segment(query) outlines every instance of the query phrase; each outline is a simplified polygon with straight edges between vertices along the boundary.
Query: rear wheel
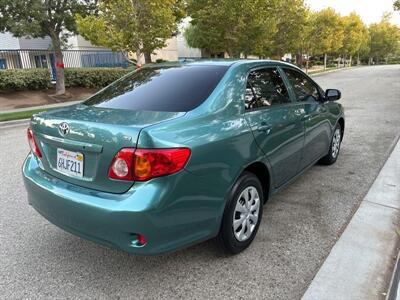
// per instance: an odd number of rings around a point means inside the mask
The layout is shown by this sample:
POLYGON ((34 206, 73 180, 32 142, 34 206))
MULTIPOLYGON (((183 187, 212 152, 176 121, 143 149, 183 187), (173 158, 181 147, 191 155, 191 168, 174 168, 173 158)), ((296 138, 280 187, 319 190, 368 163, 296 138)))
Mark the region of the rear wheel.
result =
POLYGON ((334 131, 331 141, 329 152, 327 155, 320 160, 320 163, 327 165, 331 165, 331 164, 335 163, 339 155, 340 148, 342 139, 342 132, 340 124, 337 124, 334 131))
POLYGON ((237 181, 232 190, 231 195, 224 212, 222 223, 219 234, 217 238, 217 242, 224 251, 231 254, 236 254, 242 251, 250 245, 256 234, 262 217, 264 198, 262 186, 258 178, 252 173, 248 172, 244 172, 237 181))

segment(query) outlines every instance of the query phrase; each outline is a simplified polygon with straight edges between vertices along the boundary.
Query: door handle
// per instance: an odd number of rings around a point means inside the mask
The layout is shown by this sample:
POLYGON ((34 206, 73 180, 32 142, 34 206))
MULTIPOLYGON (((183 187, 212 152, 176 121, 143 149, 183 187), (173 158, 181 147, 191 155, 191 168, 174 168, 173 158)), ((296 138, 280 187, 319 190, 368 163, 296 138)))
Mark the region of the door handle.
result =
POLYGON ((294 113, 296 116, 300 116, 304 114, 305 113, 305 109, 303 108, 298 108, 300 109, 296 109, 295 108, 294 113))
POLYGON ((302 121, 306 121, 311 120, 312 116, 311 114, 306 114, 308 115, 304 115, 302 118, 302 121))
POLYGON ((263 123, 261 123, 257 128, 258 131, 267 132, 269 132, 271 128, 271 126, 267 124, 263 123))

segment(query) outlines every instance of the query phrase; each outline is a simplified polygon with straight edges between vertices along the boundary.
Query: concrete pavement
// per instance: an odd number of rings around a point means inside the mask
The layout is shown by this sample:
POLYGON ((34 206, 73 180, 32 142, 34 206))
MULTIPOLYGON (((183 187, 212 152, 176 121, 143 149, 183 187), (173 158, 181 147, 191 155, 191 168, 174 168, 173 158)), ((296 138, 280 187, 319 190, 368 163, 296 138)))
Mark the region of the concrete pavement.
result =
POLYGON ((303 300, 314 300, 322 299, 326 300, 379 299, 387 295, 394 267, 399 250, 400 238, 398 234, 400 227, 400 142, 398 142, 392 153, 367 194, 344 232, 333 248, 303 297, 303 300))
POLYGON ((25 126, 0 129, 0 206, 0 299, 42 298, 131 299, 176 299, 180 298, 213 299, 227 298, 238 299, 300 299, 305 292, 371 186, 390 153, 393 143, 398 139, 400 124, 400 66, 368 67, 319 75, 315 80, 325 88, 337 88, 341 90, 346 114, 346 130, 339 158, 335 165, 329 167, 316 165, 286 189, 271 199, 264 208, 263 219, 258 234, 251 247, 241 254, 231 257, 220 256, 210 241, 178 252, 158 257, 139 257, 103 247, 66 233, 49 223, 28 206, 22 182, 20 167, 28 151, 25 126))

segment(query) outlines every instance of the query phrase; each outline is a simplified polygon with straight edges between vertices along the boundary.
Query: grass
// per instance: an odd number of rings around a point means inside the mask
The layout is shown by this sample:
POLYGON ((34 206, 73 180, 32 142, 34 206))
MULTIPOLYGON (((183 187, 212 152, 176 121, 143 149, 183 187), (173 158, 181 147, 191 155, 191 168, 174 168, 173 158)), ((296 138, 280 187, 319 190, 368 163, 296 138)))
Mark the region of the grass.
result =
MULTIPOLYGON (((311 75, 323 73, 338 70, 343 70, 356 68, 361 66, 356 65, 352 65, 351 67, 333 67, 328 67, 325 71, 324 69, 314 70, 310 70, 308 71, 308 75, 311 75)), ((305 71, 304 69, 303 71, 305 71)))
POLYGON ((30 118, 32 115, 40 112, 50 110, 48 109, 35 109, 31 110, 17 112, 7 113, 1 113, 0 116, 0 122, 15 120, 26 119, 30 118))

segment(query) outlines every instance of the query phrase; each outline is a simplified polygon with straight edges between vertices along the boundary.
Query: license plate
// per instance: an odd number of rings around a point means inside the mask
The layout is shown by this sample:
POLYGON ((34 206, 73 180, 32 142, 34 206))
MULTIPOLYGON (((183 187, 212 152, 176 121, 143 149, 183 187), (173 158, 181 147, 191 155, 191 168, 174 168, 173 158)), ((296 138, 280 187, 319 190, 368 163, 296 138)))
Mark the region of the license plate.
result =
POLYGON ((83 154, 78 152, 74 152, 58 148, 57 151, 57 169, 58 171, 67 175, 78 177, 83 177, 84 158, 83 154))

